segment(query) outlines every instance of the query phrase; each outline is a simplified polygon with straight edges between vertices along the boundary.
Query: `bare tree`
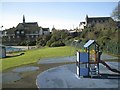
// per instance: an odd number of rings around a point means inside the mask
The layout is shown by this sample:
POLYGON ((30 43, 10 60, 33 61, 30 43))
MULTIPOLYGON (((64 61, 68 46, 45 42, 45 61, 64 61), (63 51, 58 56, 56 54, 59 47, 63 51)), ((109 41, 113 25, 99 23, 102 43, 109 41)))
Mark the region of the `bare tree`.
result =
POLYGON ((119 0, 118 4, 113 11, 111 16, 115 19, 115 20, 120 21, 120 2, 119 0))

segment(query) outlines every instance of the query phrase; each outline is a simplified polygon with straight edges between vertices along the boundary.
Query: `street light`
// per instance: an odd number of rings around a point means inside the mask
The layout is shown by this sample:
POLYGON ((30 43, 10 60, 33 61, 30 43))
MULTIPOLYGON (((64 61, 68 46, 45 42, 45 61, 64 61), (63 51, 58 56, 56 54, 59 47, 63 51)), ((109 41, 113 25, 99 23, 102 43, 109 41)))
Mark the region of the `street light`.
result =
POLYGON ((0 27, 1 29, 0 35, 1 33, 0 37, 2 37, 2 31, 3 25, 0 27))
POLYGON ((1 30, 2 32, 3 25, 1 26, 1 30))

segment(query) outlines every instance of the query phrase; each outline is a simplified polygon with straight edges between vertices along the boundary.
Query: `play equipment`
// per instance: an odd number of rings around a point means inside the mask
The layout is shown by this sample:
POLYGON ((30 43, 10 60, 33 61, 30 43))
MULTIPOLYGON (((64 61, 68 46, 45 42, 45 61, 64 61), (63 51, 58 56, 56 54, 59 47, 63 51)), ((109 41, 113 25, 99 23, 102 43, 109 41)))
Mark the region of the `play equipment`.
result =
POLYGON ((99 49, 100 47, 95 40, 90 40, 84 45, 85 51, 86 52, 77 52, 77 58, 76 62, 77 70, 77 75, 80 76, 92 76, 90 77, 95 76, 96 76, 100 75, 99 70, 99 63, 103 64, 105 66, 110 70, 117 73, 120 73, 120 71, 119 71, 115 69, 113 69, 103 61, 99 59, 101 58, 100 57, 102 53, 99 49))

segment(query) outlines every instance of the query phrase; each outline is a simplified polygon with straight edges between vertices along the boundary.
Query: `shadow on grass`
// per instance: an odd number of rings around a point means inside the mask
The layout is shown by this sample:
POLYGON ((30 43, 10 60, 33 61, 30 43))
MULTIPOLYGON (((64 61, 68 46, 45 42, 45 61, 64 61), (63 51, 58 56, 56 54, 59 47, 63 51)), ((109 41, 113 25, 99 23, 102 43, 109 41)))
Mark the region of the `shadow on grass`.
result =
POLYGON ((21 53, 19 54, 10 56, 6 56, 5 58, 9 58, 16 57, 26 54, 25 53, 21 53))

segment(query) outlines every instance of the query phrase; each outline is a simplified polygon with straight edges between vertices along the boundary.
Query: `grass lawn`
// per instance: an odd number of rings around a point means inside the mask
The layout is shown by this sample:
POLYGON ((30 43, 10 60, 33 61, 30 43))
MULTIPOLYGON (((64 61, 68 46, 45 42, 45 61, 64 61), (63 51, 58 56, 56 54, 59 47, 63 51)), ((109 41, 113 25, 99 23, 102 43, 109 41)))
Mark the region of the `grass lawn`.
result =
POLYGON ((20 56, 7 58, 2 59, 2 70, 5 70, 9 68, 22 65, 27 64, 34 63, 41 59, 42 58, 54 57, 65 56, 70 56, 74 54, 74 48, 67 46, 63 46, 65 47, 61 47, 49 48, 48 47, 44 48, 31 50, 24 52, 24 54, 20 56))

